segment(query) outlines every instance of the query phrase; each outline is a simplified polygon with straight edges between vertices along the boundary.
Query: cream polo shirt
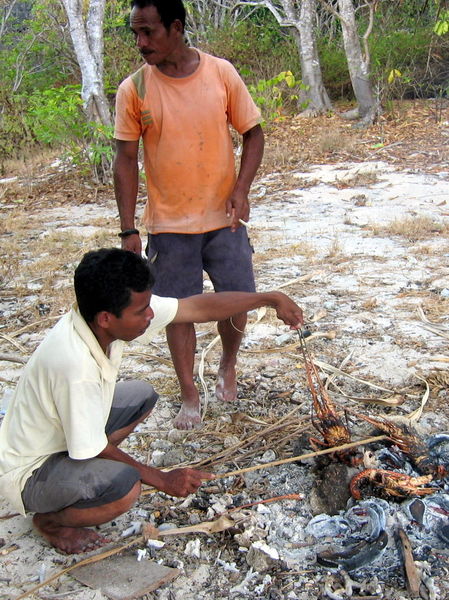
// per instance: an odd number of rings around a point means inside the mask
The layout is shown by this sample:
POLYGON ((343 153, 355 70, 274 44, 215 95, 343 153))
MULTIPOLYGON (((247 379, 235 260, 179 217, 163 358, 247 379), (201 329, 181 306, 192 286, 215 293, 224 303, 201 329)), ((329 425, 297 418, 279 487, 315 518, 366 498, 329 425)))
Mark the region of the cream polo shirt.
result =
POLYGON ((200 59, 197 69, 188 77, 176 78, 165 75, 156 67, 145 64, 133 75, 124 80, 118 89, 116 101, 115 139, 135 142, 142 136, 144 149, 144 163, 147 185, 148 199, 144 212, 143 221, 149 233, 202 233, 230 226, 230 218, 226 216, 226 202, 234 188, 236 177, 232 142, 229 125, 242 134, 261 122, 261 116, 244 83, 233 66, 228 61, 197 51, 200 59))
MULTIPOLYGON (((25 514, 21 494, 28 477, 52 454, 67 451, 71 458, 81 460, 97 456, 107 445, 105 426, 110 412, 114 391, 122 356, 124 342, 117 340, 110 345, 109 357, 105 355, 92 331, 74 306, 52 329, 29 360, 20 379, 0 430, 0 491, 16 509, 25 514)), ((145 335, 147 340, 174 319, 179 302, 173 298, 161 298, 153 295, 151 301, 154 317, 145 335)))

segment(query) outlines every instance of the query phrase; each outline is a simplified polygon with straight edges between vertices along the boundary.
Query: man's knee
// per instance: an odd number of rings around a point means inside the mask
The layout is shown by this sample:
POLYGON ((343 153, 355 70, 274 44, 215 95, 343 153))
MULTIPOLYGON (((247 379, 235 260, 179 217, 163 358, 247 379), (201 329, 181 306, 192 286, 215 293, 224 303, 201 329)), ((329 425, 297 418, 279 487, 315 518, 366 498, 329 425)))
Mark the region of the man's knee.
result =
POLYGON ((152 385, 145 381, 139 380, 120 381, 116 384, 114 393, 113 406, 119 407, 124 405, 129 406, 130 404, 137 405, 145 403, 150 404, 152 408, 156 403, 158 396, 152 385))
POLYGON ((153 408, 158 398, 158 395, 150 384, 146 382, 138 380, 120 382, 116 384, 112 406, 106 427, 106 433, 108 436, 114 432, 120 430, 143 420, 153 408))

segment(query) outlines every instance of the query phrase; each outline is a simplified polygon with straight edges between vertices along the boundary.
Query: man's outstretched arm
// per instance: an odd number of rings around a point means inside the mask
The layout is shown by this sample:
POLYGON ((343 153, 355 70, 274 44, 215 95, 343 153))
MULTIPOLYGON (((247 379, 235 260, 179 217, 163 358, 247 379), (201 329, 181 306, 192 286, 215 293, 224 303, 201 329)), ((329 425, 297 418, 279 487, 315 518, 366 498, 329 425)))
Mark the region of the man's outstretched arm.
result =
POLYGON ((298 328, 304 324, 302 309, 288 296, 277 290, 263 293, 231 292, 223 292, 197 295, 179 300, 178 310, 173 323, 199 323, 213 321, 222 321, 236 314, 245 312, 265 306, 275 308, 277 317, 292 328, 298 328))

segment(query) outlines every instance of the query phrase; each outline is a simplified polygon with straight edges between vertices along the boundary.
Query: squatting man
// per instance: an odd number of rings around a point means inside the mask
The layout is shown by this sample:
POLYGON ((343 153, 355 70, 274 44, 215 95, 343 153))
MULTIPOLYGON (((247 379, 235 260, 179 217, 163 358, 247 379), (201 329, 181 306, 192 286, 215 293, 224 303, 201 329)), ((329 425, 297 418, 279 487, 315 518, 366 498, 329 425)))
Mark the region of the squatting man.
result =
POLYGON ((214 474, 188 468, 179 468, 164 472, 136 461, 117 446, 150 414, 159 396, 148 382, 133 380, 116 383, 124 344, 144 334, 149 337, 171 322, 178 323, 215 321, 226 318, 232 314, 266 306, 274 307, 278 317, 293 329, 303 325, 302 311, 289 297, 279 292, 256 293, 230 292, 198 295, 179 300, 152 295, 153 278, 146 260, 133 252, 114 248, 88 252, 75 270, 74 284, 77 303, 51 330, 29 360, 20 379, 0 430, 0 491, 17 511, 34 513, 33 523, 38 532, 53 546, 65 553, 79 553, 98 547, 109 541, 89 527, 108 522, 125 512, 137 501, 143 483, 173 496, 183 497, 195 492, 203 480, 214 479, 214 474))

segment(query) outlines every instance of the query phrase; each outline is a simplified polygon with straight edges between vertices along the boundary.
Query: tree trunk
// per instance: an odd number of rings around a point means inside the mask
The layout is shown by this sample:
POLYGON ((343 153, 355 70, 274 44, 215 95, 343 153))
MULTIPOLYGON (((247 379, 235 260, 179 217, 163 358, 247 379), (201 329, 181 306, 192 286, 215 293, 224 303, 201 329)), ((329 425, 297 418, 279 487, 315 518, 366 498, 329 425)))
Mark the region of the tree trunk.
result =
POLYGON ((298 29, 295 30, 295 39, 299 50, 301 65, 302 81, 304 85, 308 86, 308 90, 303 93, 304 98, 300 97, 300 103, 305 99, 309 101, 305 114, 316 114, 325 112, 332 109, 332 104, 323 83, 320 63, 318 54, 315 28, 316 0, 302 0, 300 10, 299 19, 297 22, 298 29))
POLYGON ((316 9, 316 0, 248 0, 244 3, 253 6, 265 6, 273 15, 281 27, 290 27, 295 40, 300 58, 302 83, 307 86, 300 98, 300 103, 307 101, 308 107, 303 115, 315 115, 333 109, 329 97, 324 87, 317 48, 314 20, 316 9))
POLYGON ((358 105, 358 115, 363 121, 368 122, 373 120, 377 111, 376 102, 374 97, 370 80, 370 73, 369 56, 363 56, 362 48, 360 43, 355 16, 354 6, 352 0, 338 0, 338 4, 341 20, 344 47, 352 86, 358 105))
POLYGON ((81 0, 61 0, 67 13, 70 29, 70 34, 81 73, 82 79, 82 97, 87 118, 92 121, 98 121, 107 126, 112 124, 109 106, 104 90, 103 81, 103 27, 105 0, 90 0, 86 22, 84 21, 82 11, 83 5, 81 0))

